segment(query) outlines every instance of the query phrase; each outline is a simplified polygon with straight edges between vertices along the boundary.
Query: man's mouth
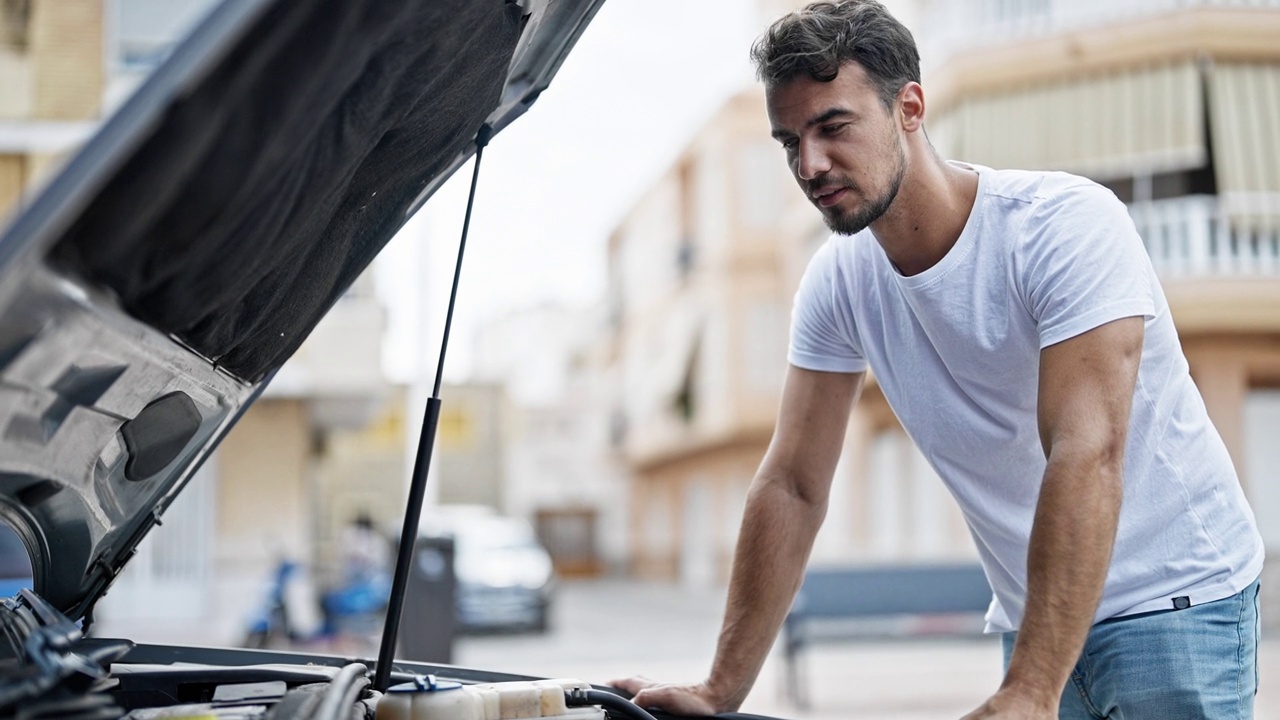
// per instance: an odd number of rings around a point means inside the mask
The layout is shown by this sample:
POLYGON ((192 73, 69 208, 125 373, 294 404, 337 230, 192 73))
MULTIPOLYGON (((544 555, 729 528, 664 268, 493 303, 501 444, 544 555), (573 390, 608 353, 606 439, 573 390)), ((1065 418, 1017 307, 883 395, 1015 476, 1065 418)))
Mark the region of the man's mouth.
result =
POLYGON ((830 207, 840 202, 848 192, 848 188, 844 187, 831 187, 812 193, 812 197, 818 205, 825 208, 830 207))

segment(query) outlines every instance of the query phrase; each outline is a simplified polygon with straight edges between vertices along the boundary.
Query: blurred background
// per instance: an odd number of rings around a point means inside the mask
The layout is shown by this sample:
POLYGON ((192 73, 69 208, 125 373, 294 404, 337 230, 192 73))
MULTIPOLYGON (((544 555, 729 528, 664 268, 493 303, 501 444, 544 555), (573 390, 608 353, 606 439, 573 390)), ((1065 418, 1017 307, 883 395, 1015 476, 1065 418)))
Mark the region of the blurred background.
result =
MULTIPOLYGON (((773 18, 804 3, 793 0, 609 0, 530 114, 497 138, 486 155, 449 359, 424 538, 442 538, 457 600, 449 648, 452 662, 543 675, 572 674, 597 682, 638 671, 688 681, 701 676, 710 657, 745 492, 769 438, 783 379, 791 298, 804 267, 828 232, 791 181, 781 151, 769 137, 763 96, 746 57, 750 42, 773 18)), ((1195 379, 1235 462, 1271 553, 1280 552, 1280 103, 1280 0, 885 0, 916 36, 923 59, 928 135, 943 156, 993 166, 1068 170, 1101 181, 1126 202, 1162 279, 1195 379)), ((101 632, 152 642, 257 643, 362 651, 377 631, 376 613, 435 365, 469 172, 444 187, 355 284, 242 420, 147 541, 100 608, 101 632)), ((0 0, 0 209, 16 208, 134 90, 213 4, 213 0, 0 0)), ((814 563, 889 565, 972 562, 977 557, 957 509, 871 382, 854 414, 814 563)), ((965 712, 999 682, 999 652, 988 639, 887 642, 882 638, 813 652, 813 707, 790 705, 772 659, 747 709, 790 716, 949 717, 965 712)), ((1265 640, 1261 717, 1280 717, 1278 673, 1280 650, 1265 640)), ((1263 619, 1280 624, 1280 602, 1263 619)))

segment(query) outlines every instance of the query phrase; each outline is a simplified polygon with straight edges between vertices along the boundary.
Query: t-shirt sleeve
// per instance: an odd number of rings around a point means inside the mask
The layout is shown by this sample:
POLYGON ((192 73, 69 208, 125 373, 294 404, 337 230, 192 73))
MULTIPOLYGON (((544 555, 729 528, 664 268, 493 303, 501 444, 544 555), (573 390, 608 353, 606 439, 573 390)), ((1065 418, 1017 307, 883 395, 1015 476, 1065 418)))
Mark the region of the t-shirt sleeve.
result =
POLYGON ((802 279, 793 304, 788 361, 792 365, 803 369, 830 372, 864 372, 868 366, 865 356, 858 345, 847 300, 840 302, 846 296, 837 280, 837 252, 832 242, 828 242, 818 251, 810 262, 802 279))
POLYGON ((1025 267, 1022 276, 1024 297, 1038 329, 1041 350, 1115 320, 1137 316, 1149 318, 1155 314, 1154 277, 1150 260, 1125 206, 1108 190, 1098 185, 1081 183, 1044 200, 1033 215, 1025 239, 1025 267))

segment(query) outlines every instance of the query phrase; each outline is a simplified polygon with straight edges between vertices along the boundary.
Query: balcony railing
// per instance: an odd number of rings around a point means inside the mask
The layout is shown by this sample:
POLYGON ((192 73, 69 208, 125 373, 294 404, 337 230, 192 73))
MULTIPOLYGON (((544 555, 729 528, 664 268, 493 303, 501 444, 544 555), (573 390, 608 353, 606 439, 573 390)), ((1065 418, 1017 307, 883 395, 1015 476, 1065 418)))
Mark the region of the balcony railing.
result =
POLYGON ((1280 0, 928 0, 924 6, 921 40, 925 56, 939 62, 957 52, 998 43, 1030 40, 1054 34, 1204 7, 1280 9, 1280 0))
POLYGON ((1133 204, 1129 206, 1130 213, 1159 274, 1166 278, 1221 276, 1259 276, 1280 277, 1280 227, 1246 227, 1229 222, 1225 219, 1218 197, 1210 195, 1196 195, 1133 204))

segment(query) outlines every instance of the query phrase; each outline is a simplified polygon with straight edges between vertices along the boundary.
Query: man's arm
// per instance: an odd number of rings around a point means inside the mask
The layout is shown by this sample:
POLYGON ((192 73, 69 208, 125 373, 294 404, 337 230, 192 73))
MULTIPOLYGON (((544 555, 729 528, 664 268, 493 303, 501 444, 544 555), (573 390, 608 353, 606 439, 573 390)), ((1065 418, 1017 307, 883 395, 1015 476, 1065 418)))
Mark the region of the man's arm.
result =
POLYGON ((802 580, 804 568, 827 507, 831 480, 840 454, 850 412, 860 392, 865 374, 816 372, 790 367, 785 381, 777 425, 768 450, 750 488, 733 563, 726 612, 711 672, 706 681, 690 685, 656 685, 637 677, 611 683, 636 694, 634 699, 641 707, 659 707, 683 715, 706 715, 737 710, 747 695, 773 643, 802 580))
POLYGON ((967 718, 1057 718, 1060 695, 1081 653, 1099 603, 1110 562, 1123 493, 1123 462, 1129 418, 1143 342, 1143 318, 1133 317, 1116 320, 1041 351, 1038 405, 1039 429, 1047 463, 1036 510, 1028 553, 1028 588, 1026 608, 1006 677, 998 693, 967 718))

